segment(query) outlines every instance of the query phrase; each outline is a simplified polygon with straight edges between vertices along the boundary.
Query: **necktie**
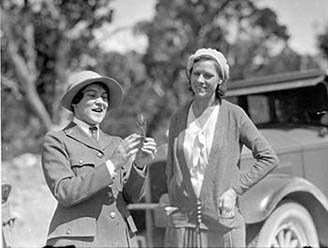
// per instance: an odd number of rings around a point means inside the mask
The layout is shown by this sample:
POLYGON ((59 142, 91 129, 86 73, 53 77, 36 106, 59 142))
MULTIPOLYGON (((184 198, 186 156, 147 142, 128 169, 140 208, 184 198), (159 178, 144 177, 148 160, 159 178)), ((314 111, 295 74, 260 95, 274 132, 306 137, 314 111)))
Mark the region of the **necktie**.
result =
POLYGON ((92 140, 93 138, 96 142, 98 139, 97 140, 98 127, 96 126, 90 126, 89 129, 91 134, 92 140))

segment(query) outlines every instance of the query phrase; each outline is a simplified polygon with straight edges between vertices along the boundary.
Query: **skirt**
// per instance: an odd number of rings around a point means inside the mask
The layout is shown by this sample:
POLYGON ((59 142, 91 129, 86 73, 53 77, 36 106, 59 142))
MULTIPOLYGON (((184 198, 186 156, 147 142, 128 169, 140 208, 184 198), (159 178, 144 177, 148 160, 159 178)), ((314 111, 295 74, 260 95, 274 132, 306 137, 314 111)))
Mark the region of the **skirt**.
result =
POLYGON ((164 245, 166 247, 180 247, 178 248, 193 247, 198 248, 213 247, 217 248, 220 247, 224 247, 226 248, 231 247, 235 248, 242 247, 246 247, 246 242, 245 225, 241 225, 240 227, 228 230, 225 228, 213 230, 197 230, 192 227, 178 227, 168 226, 166 229, 164 245))

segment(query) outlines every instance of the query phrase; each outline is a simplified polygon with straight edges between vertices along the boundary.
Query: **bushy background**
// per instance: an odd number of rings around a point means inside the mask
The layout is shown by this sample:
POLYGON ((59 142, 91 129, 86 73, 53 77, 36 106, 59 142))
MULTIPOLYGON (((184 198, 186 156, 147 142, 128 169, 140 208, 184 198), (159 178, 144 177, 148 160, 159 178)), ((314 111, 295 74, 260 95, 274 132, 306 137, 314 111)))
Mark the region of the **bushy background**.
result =
POLYGON ((126 94, 123 104, 118 110, 111 112, 103 124, 103 129, 110 133, 124 137, 135 130, 135 121, 138 114, 143 113, 148 121, 148 134, 156 139, 158 144, 165 143, 169 118, 175 110, 190 98, 184 68, 187 57, 198 48, 209 47, 219 49, 227 56, 231 69, 231 85, 234 80, 279 73, 326 67, 328 29, 318 36, 318 54, 312 56, 299 54, 289 46, 289 34, 286 26, 280 23, 274 11, 268 8, 262 8, 257 5, 255 0, 233 1, 223 0, 158 0, 153 20, 136 24, 132 29, 135 35, 145 35, 148 40, 148 46, 144 54, 133 51, 123 53, 103 51, 96 34, 104 32, 111 24, 115 11, 112 7, 112 1, 102 0, 97 1, 57 0, 52 1, 42 0, 37 1, 29 0, 22 1, 2 0, 1 5, 1 132, 2 182, 12 183, 13 189, 9 200, 12 209, 17 218, 17 222, 12 233, 12 244, 17 247, 40 247, 44 241, 49 221, 55 202, 45 184, 40 165, 40 144, 45 133, 51 129, 64 127, 71 115, 61 108, 59 102, 67 84, 66 79, 69 72, 82 69, 91 69, 112 77, 120 81, 126 94))

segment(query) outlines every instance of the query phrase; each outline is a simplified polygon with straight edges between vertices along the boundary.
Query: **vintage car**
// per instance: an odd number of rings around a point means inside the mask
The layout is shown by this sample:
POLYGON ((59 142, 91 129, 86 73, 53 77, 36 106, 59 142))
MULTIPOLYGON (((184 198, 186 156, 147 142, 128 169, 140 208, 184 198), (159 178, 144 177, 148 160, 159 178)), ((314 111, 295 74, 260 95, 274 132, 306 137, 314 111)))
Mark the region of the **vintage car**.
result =
MULTIPOLYGON (((275 170, 244 194, 241 198, 241 209, 247 224, 247 245, 253 247, 281 247, 328 246, 328 84, 328 78, 326 72, 313 70, 304 72, 297 72, 239 81, 229 83, 226 99, 239 105, 244 109, 273 147, 280 160, 280 164, 275 170)), ((163 200, 167 191, 165 173, 166 145, 162 145, 150 168, 149 192, 146 197, 144 204, 129 206, 137 219, 145 217, 144 232, 145 239, 140 235, 140 243, 149 246, 162 246, 164 230, 166 224, 165 205, 163 200), (147 214, 138 216, 140 209, 144 209, 147 214)), ((253 158, 251 152, 246 148, 242 151, 241 164, 241 170, 246 170, 252 163, 253 158)))

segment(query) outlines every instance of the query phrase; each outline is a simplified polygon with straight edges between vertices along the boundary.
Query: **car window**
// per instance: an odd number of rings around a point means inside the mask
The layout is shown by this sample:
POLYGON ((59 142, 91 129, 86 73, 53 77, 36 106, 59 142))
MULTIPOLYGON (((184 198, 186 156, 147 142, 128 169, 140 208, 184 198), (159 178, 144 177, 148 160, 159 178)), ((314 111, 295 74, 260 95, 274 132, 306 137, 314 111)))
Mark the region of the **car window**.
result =
POLYGON ((326 87, 322 84, 314 86, 299 88, 270 92, 266 92, 245 96, 236 96, 227 99, 230 101, 239 104, 247 113, 256 125, 260 125, 262 126, 275 124, 302 125, 321 125, 328 126, 328 100, 326 87))
POLYGON ((252 120, 257 124, 269 123, 273 120, 270 119, 270 112, 269 99, 267 96, 259 95, 253 95, 255 96, 249 96, 248 99, 249 116, 250 115, 252 120))

